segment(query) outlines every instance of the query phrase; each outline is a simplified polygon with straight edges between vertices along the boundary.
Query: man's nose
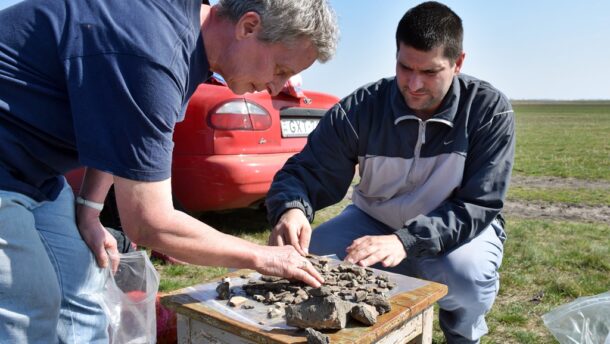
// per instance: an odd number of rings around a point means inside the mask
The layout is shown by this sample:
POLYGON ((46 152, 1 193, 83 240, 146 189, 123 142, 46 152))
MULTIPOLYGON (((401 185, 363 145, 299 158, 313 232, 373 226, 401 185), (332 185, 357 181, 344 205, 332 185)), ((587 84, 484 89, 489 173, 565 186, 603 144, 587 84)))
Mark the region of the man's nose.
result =
POLYGON ((278 94, 281 91, 288 79, 289 78, 283 77, 276 77, 271 81, 266 84, 267 89, 270 94, 274 96, 278 94))
POLYGON ((423 88, 423 81, 421 76, 417 73, 412 73, 408 81, 408 86, 410 91, 416 91, 422 88, 423 88))

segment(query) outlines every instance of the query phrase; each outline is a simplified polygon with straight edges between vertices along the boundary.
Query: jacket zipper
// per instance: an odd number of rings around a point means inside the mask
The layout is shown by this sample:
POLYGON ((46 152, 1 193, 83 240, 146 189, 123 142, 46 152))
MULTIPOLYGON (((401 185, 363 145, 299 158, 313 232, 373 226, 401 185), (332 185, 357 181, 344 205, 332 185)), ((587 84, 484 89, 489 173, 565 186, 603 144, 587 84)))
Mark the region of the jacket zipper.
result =
POLYGON ((413 189, 412 188, 414 184, 411 179, 418 162, 420 155, 422 145, 426 143, 426 122, 418 118, 418 125, 419 123, 418 132, 418 136, 416 144, 414 153, 413 162, 408 174, 407 179, 407 184, 409 185, 409 189, 413 189))

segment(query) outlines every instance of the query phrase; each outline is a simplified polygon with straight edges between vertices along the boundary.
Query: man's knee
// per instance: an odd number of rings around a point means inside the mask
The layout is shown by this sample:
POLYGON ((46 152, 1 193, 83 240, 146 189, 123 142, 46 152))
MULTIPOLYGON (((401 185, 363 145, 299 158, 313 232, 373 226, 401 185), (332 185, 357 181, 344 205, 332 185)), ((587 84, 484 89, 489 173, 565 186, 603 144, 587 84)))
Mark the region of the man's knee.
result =
POLYGON ((440 308, 448 309, 467 308, 474 309, 478 309, 478 312, 484 313, 488 311, 492 305, 498 290, 499 278, 496 265, 489 261, 477 259, 475 255, 470 255, 470 259, 459 259, 455 261, 448 260, 443 268, 444 281, 441 282, 448 286, 449 291, 447 296, 439 302, 440 308))

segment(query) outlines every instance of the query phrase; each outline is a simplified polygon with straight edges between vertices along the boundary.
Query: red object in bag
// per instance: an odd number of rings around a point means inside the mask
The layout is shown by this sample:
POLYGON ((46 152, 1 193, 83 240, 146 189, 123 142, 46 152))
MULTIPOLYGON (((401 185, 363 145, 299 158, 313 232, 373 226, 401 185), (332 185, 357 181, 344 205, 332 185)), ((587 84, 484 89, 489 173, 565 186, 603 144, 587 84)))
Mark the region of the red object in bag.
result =
POLYGON ((177 343, 177 318, 175 312, 163 306, 160 301, 160 297, 164 296, 164 293, 157 293, 156 302, 156 309, 157 337, 157 344, 173 344, 177 343))

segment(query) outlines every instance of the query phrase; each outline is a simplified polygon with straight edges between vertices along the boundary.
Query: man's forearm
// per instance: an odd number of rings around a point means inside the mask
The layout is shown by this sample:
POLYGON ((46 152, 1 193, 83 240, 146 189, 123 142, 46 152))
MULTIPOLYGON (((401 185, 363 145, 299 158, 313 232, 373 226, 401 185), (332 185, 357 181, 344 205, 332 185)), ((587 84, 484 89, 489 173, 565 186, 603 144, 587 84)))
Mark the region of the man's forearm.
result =
POLYGON ((408 254, 415 257, 432 256, 445 253, 451 250, 474 237, 490 224, 501 209, 501 199, 498 206, 483 206, 457 199, 451 199, 444 203, 438 208, 428 214, 422 214, 408 221, 404 227, 398 230, 396 234, 402 242, 408 254))
POLYGON ((114 180, 116 200, 123 229, 130 239, 139 244, 187 262, 200 265, 224 266, 246 268, 255 268, 257 264, 257 258, 265 255, 260 253, 262 247, 244 240, 221 233, 185 213, 175 210, 172 203, 171 179, 154 182, 135 181, 115 176, 114 180))
POLYGON ((94 206, 89 205, 92 203, 81 203, 77 201, 76 214, 79 227, 88 221, 95 219, 99 220, 100 213, 109 190, 113 183, 113 177, 111 174, 92 168, 86 168, 79 195, 83 200, 79 200, 82 202, 93 202, 94 206), (99 208, 94 204, 99 203, 99 208))
POLYGON ((113 183, 113 178, 112 174, 92 168, 86 168, 79 195, 87 200, 98 203, 104 203, 104 202, 109 190, 113 183))
POLYGON ((233 236, 225 234, 182 212, 175 210, 147 228, 135 228, 128 226, 124 227, 129 237, 134 236, 134 240, 142 245, 159 251, 192 264, 211 266, 222 266, 234 268, 246 268, 255 269, 260 266, 259 261, 264 256, 261 246, 233 236))

